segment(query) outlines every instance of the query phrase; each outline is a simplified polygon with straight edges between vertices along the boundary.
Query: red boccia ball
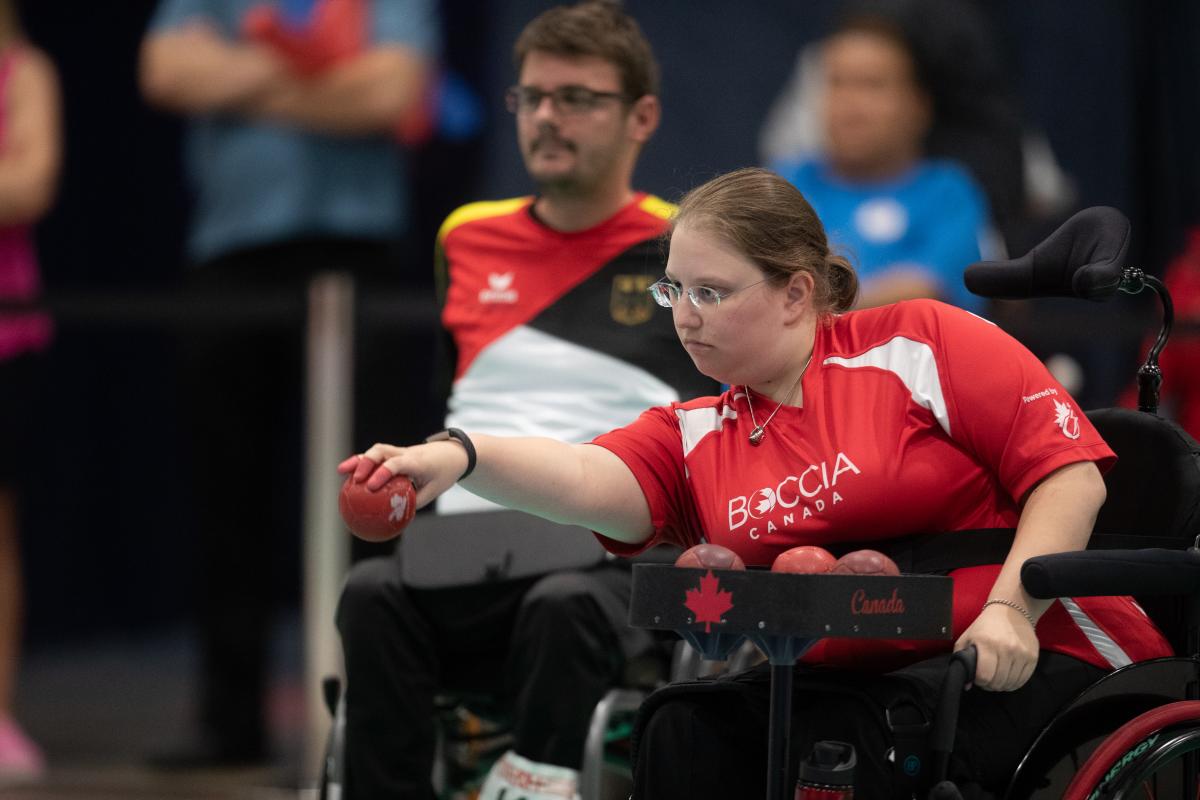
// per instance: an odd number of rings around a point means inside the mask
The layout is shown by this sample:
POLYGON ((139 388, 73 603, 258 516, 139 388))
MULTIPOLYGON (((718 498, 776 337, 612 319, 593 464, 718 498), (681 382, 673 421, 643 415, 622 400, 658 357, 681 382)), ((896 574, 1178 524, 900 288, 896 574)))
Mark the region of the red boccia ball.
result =
POLYGON ((339 511, 346 525, 353 534, 363 540, 377 542, 389 540, 399 535, 412 519, 416 509, 416 498, 415 491, 409 478, 403 475, 394 476, 378 490, 373 492, 366 489, 366 481, 355 483, 351 474, 344 483, 339 495, 339 511))
POLYGON ((773 572, 801 574, 821 574, 830 572, 838 561, 828 550, 815 546, 799 546, 787 550, 777 556, 771 568, 773 572))
POLYGON ((746 569, 744 562, 733 550, 720 545, 706 543, 693 546, 681 554, 675 562, 675 566, 680 567, 742 570, 746 569))
POLYGON ((872 550, 858 550, 847 553, 839 559, 831 572, 839 574, 880 575, 897 576, 901 574, 899 569, 895 562, 885 554, 872 550))

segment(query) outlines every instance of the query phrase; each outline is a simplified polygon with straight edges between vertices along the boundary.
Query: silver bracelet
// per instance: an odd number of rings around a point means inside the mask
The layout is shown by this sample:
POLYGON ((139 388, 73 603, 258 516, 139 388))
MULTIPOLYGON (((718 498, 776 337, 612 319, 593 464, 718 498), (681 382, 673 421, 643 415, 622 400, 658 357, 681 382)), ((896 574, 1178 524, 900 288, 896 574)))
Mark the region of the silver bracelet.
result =
POLYGON ((1036 622, 1029 611, 1017 602, 1005 599, 997 598, 987 600, 981 608, 985 608, 990 605, 997 604, 1004 605, 1014 609, 1021 613, 1029 622, 1036 629, 1036 622))

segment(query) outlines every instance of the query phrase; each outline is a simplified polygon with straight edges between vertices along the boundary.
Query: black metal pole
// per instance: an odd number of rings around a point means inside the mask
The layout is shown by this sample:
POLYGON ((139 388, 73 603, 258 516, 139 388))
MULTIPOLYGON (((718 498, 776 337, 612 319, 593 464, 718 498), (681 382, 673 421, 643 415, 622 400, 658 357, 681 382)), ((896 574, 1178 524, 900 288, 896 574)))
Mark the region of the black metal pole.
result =
POLYGON ((1133 267, 1125 267, 1118 290, 1133 295, 1138 293, 1148 286, 1157 294, 1162 306, 1162 325, 1156 340, 1147 355, 1145 362, 1139 369, 1137 375, 1139 411, 1157 414, 1160 394, 1160 389, 1163 378, 1158 362, 1159 356, 1171 333, 1174 321, 1173 303, 1165 284, 1155 276, 1145 274, 1143 270, 1133 267))
POLYGON ((793 664, 779 665, 771 664, 771 675, 768 755, 767 800, 787 800, 788 796, 787 782, 793 679, 793 664))

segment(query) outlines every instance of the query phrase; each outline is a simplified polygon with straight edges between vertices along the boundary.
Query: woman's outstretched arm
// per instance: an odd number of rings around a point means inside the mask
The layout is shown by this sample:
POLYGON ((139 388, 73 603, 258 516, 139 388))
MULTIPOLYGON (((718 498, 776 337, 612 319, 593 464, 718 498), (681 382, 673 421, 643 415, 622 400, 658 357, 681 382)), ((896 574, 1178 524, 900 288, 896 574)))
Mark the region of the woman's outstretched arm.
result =
MULTIPOLYGON (((645 541, 653 531, 648 503, 632 472, 616 455, 601 447, 588 444, 569 444, 545 438, 516 438, 481 435, 471 435, 478 459, 472 474, 461 481, 464 488, 488 500, 557 522, 586 527, 610 538, 629 543, 645 541)), ((467 451, 462 444, 453 440, 404 447, 377 443, 362 454, 343 461, 338 470, 366 483, 369 489, 379 489, 392 475, 403 474, 413 480, 420 508, 457 483, 468 465, 467 451)))

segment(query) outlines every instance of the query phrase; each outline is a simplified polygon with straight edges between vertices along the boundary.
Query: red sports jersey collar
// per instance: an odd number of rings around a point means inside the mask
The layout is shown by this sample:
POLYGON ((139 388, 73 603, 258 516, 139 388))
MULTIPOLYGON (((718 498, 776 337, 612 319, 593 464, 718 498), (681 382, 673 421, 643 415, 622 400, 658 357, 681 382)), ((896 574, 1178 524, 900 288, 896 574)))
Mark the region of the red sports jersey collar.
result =
POLYGON ((622 226, 626 218, 637 215, 643 202, 648 196, 646 192, 637 191, 631 200, 614 214, 592 227, 576 231, 562 231, 548 225, 537 215, 536 207, 538 196, 532 197, 521 218, 543 235, 550 235, 565 241, 604 236, 611 228, 622 226))

